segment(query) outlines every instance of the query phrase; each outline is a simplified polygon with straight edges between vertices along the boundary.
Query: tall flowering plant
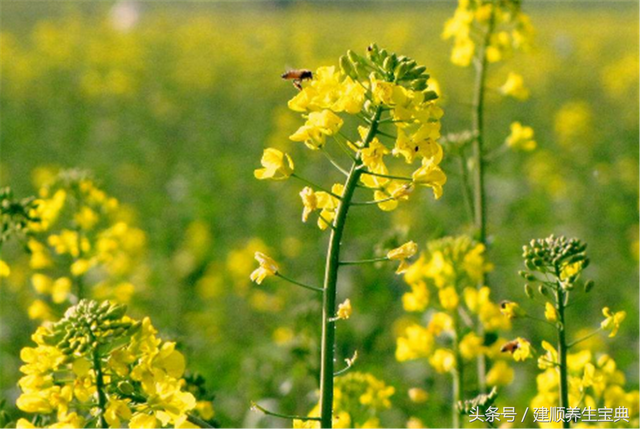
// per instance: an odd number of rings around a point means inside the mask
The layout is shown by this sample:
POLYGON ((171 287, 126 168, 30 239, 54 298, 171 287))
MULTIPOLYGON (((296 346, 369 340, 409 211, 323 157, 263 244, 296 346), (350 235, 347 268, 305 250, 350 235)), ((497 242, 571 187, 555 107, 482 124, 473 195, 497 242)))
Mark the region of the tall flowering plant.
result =
POLYGON ((326 187, 304 178, 296 172, 292 158, 275 148, 265 149, 261 162, 263 167, 255 171, 255 178, 276 180, 295 179, 307 185, 300 191, 303 207, 303 223, 315 214, 319 229, 330 231, 323 282, 322 286, 307 285, 285 276, 273 259, 261 253, 255 254, 260 266, 250 277, 259 284, 267 277, 275 276, 320 294, 322 298, 322 322, 319 417, 300 418, 319 421, 322 427, 331 427, 334 407, 335 347, 337 322, 348 318, 353 311, 349 299, 340 305, 336 302, 340 267, 347 265, 357 265, 387 260, 399 262, 397 273, 403 273, 407 265, 404 261, 417 253, 417 244, 409 242, 381 257, 357 261, 345 261, 340 258, 347 216, 352 207, 377 207, 384 211, 394 210, 399 204, 408 200, 416 188, 422 186, 431 188, 436 199, 441 196, 446 177, 439 165, 443 157, 443 151, 438 141, 443 110, 437 105, 437 95, 429 86, 426 67, 407 57, 388 52, 374 44, 368 47, 365 57, 350 51, 339 60, 340 67, 322 67, 297 84, 302 88, 288 103, 291 110, 302 113, 305 123, 290 136, 291 140, 303 143, 310 151, 324 154, 338 174, 343 175, 343 181, 326 187), (388 165, 394 157, 407 165, 418 165, 409 176, 398 173, 388 165), (354 132, 348 132, 345 125, 347 117, 355 118, 359 124, 354 132), (335 157, 330 147, 341 151, 349 164, 344 168, 343 162, 335 157), (357 194, 372 193, 372 198, 359 201, 357 194))
MULTIPOLYGON (((508 150, 532 151, 536 146, 533 129, 518 122, 511 124, 511 131, 502 144, 489 146, 485 140, 485 118, 487 85, 489 65, 504 60, 516 51, 528 51, 532 45, 534 30, 529 18, 522 10, 522 0, 459 0, 454 14, 445 24, 442 37, 454 43, 450 59, 456 66, 467 67, 473 65, 475 74, 471 101, 472 107, 469 129, 447 135, 446 139, 451 153, 457 157, 462 181, 462 192, 467 210, 475 228, 475 239, 487 247, 487 216, 488 208, 485 186, 485 172, 487 163, 508 150)), ((529 97, 529 91, 525 86, 522 76, 510 71, 504 84, 497 89, 499 94, 522 101, 529 97)), ((486 391, 486 364, 484 354, 480 354, 477 360, 480 390, 486 391)), ((478 284, 478 288, 490 285, 483 273, 478 284)), ((484 336, 482 323, 476 326, 478 336, 484 336)))
POLYGON ((541 351, 537 351, 527 339, 519 337, 503 346, 501 351, 511 353, 515 361, 523 361, 535 356, 541 373, 537 377, 538 394, 534 398, 531 405, 533 409, 550 409, 555 406, 564 414, 554 422, 540 425, 552 427, 556 424, 566 428, 579 420, 590 421, 590 417, 580 418, 598 411, 601 406, 609 408, 619 424, 629 423, 637 425, 639 396, 637 391, 624 391, 624 374, 617 369, 615 361, 607 354, 595 356, 590 348, 581 348, 585 341, 602 332, 608 332, 608 337, 615 337, 626 315, 624 311, 616 312, 605 306, 602 311, 604 318, 598 327, 586 335, 570 340, 575 323, 567 317, 567 309, 580 299, 584 299, 592 290, 595 283, 591 280, 582 280, 583 272, 591 262, 586 253, 587 244, 577 239, 551 236, 547 238, 534 240, 524 247, 523 255, 526 269, 519 273, 527 282, 525 292, 529 298, 538 302, 542 308, 543 317, 530 315, 515 302, 506 301, 501 304, 503 313, 510 319, 535 319, 552 327, 556 331, 555 339, 541 340, 541 351))

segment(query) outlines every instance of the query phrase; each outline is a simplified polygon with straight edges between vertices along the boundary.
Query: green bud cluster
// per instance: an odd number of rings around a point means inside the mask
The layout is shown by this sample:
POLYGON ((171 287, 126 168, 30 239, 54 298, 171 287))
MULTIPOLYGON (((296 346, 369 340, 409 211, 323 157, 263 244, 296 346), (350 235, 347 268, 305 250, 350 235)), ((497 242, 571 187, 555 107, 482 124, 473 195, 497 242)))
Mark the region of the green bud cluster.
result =
POLYGON ((60 349, 64 354, 80 356, 103 345, 124 337, 129 337, 137 332, 141 326, 141 322, 133 322, 122 319, 127 309, 125 305, 111 303, 107 301, 100 303, 90 300, 81 300, 78 304, 69 308, 62 319, 51 326, 51 333, 44 337, 45 342, 60 349))
POLYGON ((587 267, 589 263, 589 259, 586 255, 586 244, 575 238, 567 239, 564 236, 556 237, 553 235, 545 239, 532 240, 528 245, 523 246, 523 256, 525 261, 525 265, 530 271, 549 272, 555 274, 559 274, 563 267, 570 264, 581 263, 583 269, 587 267))
POLYGON ((13 194, 13 191, 8 187, 0 189, 0 245, 7 240, 14 234, 28 234, 28 224, 40 221, 37 217, 32 216, 32 210, 36 208, 37 204, 34 197, 30 197, 21 199, 16 199, 13 194))
MULTIPOLYGON (((533 240, 527 245, 523 246, 523 257, 526 270, 519 271, 519 275, 528 282, 540 282, 538 289, 539 293, 545 296, 549 296, 548 286, 556 287, 558 285, 567 290, 572 290, 580 273, 588 266, 590 261, 586 253, 587 244, 576 238, 568 239, 564 236, 556 237, 552 235, 544 239, 533 240), (551 283, 543 281, 536 276, 535 272, 552 275, 557 281, 551 283), (563 276, 563 270, 567 267, 577 264, 577 271, 570 276, 563 276)), ((533 297, 533 287, 529 284, 525 284, 525 292, 529 297, 533 297)), ((584 286, 585 292, 589 292, 593 287, 593 280, 588 280, 584 286)))
POLYGON ((432 100, 438 98, 437 94, 433 91, 428 91, 428 80, 430 76, 426 72, 426 66, 418 65, 415 60, 405 56, 399 56, 394 53, 389 53, 385 48, 381 49, 374 43, 367 48, 366 56, 361 56, 350 50, 343 56, 339 60, 340 67, 343 73, 353 79, 359 80, 366 79, 372 75, 377 79, 389 82, 394 82, 400 84, 404 84, 407 88, 418 91, 424 91, 425 95, 425 101, 432 100))

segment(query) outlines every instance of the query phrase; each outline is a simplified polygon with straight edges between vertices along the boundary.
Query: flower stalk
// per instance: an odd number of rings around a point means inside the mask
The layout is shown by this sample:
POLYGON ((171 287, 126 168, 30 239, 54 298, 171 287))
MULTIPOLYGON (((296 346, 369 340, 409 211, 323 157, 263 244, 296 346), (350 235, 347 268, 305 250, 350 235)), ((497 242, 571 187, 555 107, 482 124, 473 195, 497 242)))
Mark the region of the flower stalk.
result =
MULTIPOLYGON (((568 381, 567 354, 568 347, 566 342, 565 327, 565 293, 559 283, 558 286, 556 295, 557 301, 557 307, 556 305, 558 321, 557 325, 558 343, 558 367, 560 380, 559 381, 559 390, 560 406, 567 410, 570 406, 569 404, 568 381)), ((568 419, 563 419, 563 428, 569 428, 570 424, 568 419)))
MULTIPOLYGON (((335 351, 335 322, 334 318, 336 307, 338 273, 340 265, 340 254, 342 238, 352 198, 362 171, 358 167, 362 164, 358 155, 352 165, 345 183, 343 195, 338 207, 331 234, 327 253, 324 283, 324 289, 322 319, 320 394, 321 428, 332 428, 334 367, 335 351)), ((363 142, 364 147, 368 146, 375 136, 382 110, 379 106, 373 114, 368 132, 363 142)))

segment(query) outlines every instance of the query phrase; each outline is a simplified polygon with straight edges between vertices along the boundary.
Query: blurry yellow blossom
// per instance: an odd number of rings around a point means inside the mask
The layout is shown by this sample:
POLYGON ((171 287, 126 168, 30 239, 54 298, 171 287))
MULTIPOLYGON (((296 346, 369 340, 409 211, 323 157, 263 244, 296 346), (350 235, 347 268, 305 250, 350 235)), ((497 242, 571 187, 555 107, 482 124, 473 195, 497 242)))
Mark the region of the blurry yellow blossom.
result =
POLYGON ((458 347, 461 355, 464 359, 470 360, 474 358, 483 353, 483 339, 474 332, 470 332, 461 339, 458 347))
POLYGON ((258 262, 260 266, 250 274, 250 279, 260 285, 266 277, 276 275, 279 269, 275 261, 268 256, 261 252, 255 252, 255 258, 258 262))
POLYGON ((606 319, 601 322, 601 328, 607 331, 610 331, 609 337, 614 337, 617 333, 622 322, 626 317, 626 311, 621 311, 613 313, 610 311, 609 307, 604 307, 602 312, 606 319))
POLYGON ((412 241, 410 241, 397 248, 393 249, 387 253, 387 258, 390 260, 399 260, 400 264, 397 270, 396 269, 396 274, 401 274, 405 272, 408 267, 406 260, 412 257, 417 253, 418 247, 416 243, 412 241))
POLYGON ((558 319, 557 312, 555 308, 550 302, 546 302, 545 305, 545 312, 544 314, 546 319, 551 322, 556 322, 558 319))
POLYGON ((6 261, 0 260, 0 278, 9 276, 11 271, 9 265, 5 262, 6 261))
POLYGON ((429 330, 417 324, 409 325, 405 330, 404 335, 397 339, 396 358, 399 362, 426 357, 430 354, 434 341, 433 337, 429 330))
POLYGON ((275 180, 284 180, 290 177, 293 172, 294 166, 292 159, 288 154, 284 154, 279 150, 272 148, 268 148, 264 150, 261 163, 264 168, 255 170, 254 174, 257 179, 262 180, 268 179, 275 180))
POLYGON ((456 367, 456 362, 454 353, 452 351, 445 349, 436 349, 435 351, 429 359, 429 362, 436 371, 440 373, 444 373, 449 372, 456 367))
POLYGON ((429 302, 429 291, 425 282, 418 282, 416 283, 410 284, 411 292, 406 292, 402 297, 403 307, 405 311, 410 312, 423 311, 426 309, 429 302))
POLYGON ((511 125, 511 133, 506 140, 507 146, 514 149, 526 151, 531 151, 535 149, 537 145, 536 141, 533 140, 534 132, 532 128, 528 126, 524 126, 519 122, 513 122, 511 125))
POLYGON ((429 397, 429 393, 425 390, 420 388, 412 388, 408 390, 408 395, 411 401, 415 403, 423 403, 427 401, 429 397))
POLYGON ((425 428, 426 426, 423 422, 423 421, 416 417, 412 417, 407 421, 406 426, 409 429, 414 429, 425 428))
POLYGON ((502 360, 497 360, 493 365, 489 371, 486 376, 487 385, 492 386, 504 386, 512 383, 514 376, 514 370, 506 362, 502 360))
POLYGON ((451 286, 440 289, 438 293, 441 306, 446 310, 450 311, 454 309, 458 306, 459 302, 459 297, 454 287, 451 286))
POLYGON ((524 81, 521 75, 513 72, 510 72, 505 83, 500 87, 500 92, 505 95, 513 97, 520 100, 526 100, 529 96, 529 91, 524 85, 524 81))
POLYGON ((349 319, 352 313, 352 308, 351 303, 349 299, 346 299, 343 303, 339 304, 337 312, 337 318, 340 319, 344 320, 349 319))

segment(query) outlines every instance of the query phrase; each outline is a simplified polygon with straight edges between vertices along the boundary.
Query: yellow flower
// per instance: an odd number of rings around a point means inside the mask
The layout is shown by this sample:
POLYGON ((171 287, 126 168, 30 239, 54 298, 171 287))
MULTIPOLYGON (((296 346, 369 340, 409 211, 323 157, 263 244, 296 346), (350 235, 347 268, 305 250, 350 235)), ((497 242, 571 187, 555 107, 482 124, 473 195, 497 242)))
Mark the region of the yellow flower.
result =
POLYGON ((451 311, 457 307, 459 303, 459 298, 458 294, 453 286, 449 286, 439 290, 439 298, 441 306, 445 309, 451 311))
POLYGON ((128 421, 132 418, 132 413, 130 409, 128 404, 129 400, 122 400, 113 398, 115 397, 110 397, 106 408, 104 417, 110 427, 121 427, 121 419, 128 421))
POLYGON ((344 320, 349 319, 352 313, 352 308, 351 304, 350 299, 346 299, 343 303, 339 304, 337 312, 337 317, 340 319, 344 320))
POLYGON ((274 148, 268 148, 264 150, 261 163, 264 168, 254 170, 255 177, 260 180, 270 179, 273 180, 285 180, 290 177, 294 170, 294 165, 290 156, 274 148))
POLYGON ((500 305, 500 310, 503 315, 510 319, 514 319, 525 315, 525 313, 517 303, 509 301, 503 301, 500 305))
POLYGON ((399 362, 427 357, 431 351, 434 341, 433 337, 428 329, 416 324, 412 324, 405 329, 405 334, 397 339, 396 358, 399 362))
POLYGON ((559 319, 558 318, 557 312, 555 308, 550 302, 546 302, 545 305, 545 312, 544 314, 546 319, 551 322, 555 322, 559 319))
POLYGON ((37 273, 32 276, 31 281, 34 288, 37 293, 41 294, 45 294, 50 293, 53 283, 51 278, 46 275, 39 273, 37 273))
POLYGON ((536 141, 533 140, 534 132, 532 128, 528 126, 524 126, 519 122, 513 122, 511 125, 511 133, 506 140, 507 146, 511 148, 526 151, 531 151, 535 149, 537 145, 536 141))
POLYGON ((482 354, 483 350, 483 338, 482 338, 473 332, 470 332, 463 337, 459 344, 459 350, 462 357, 468 360, 470 360, 482 354))
POLYGON ((445 349, 437 349, 429 359, 429 362, 436 371, 440 373, 445 373, 450 371, 456 367, 456 362, 454 353, 452 351, 445 349))
POLYGON ((547 353, 543 355, 538 358, 538 367, 541 369, 545 369, 555 367, 558 361, 558 357, 556 349, 552 345, 546 341, 542 341, 542 347, 547 353))
POLYGON ((375 79, 373 79, 371 88, 373 93, 374 101, 378 104, 389 105, 393 104, 393 99, 395 84, 375 79))
POLYGON ((258 262, 260 266, 250 274, 250 279, 255 282, 260 285, 266 277, 276 275, 279 269, 275 261, 268 256, 261 252, 255 252, 255 258, 258 262))
POLYGON ((393 249, 387 253, 387 258, 390 260, 399 260, 400 264, 397 270, 396 269, 396 274, 401 274, 405 272, 409 266, 406 260, 412 257, 417 253, 418 247, 416 243, 412 241, 410 241, 397 248, 393 249))
POLYGON ((129 428, 134 429, 151 429, 159 427, 158 422, 155 416, 151 414, 148 414, 140 412, 133 415, 129 423, 129 428))
POLYGON ((0 261, 0 278, 5 277, 5 278, 9 276, 11 271, 9 266, 5 261, 1 260, 0 261))
POLYGON ((196 405, 196 409, 198 413, 203 419, 208 420, 212 419, 213 418, 215 414, 212 402, 210 401, 198 401, 196 405))
POLYGON ((318 205, 318 199, 313 189, 309 187, 305 187, 299 194, 302 200, 304 208, 303 207, 302 221, 305 222, 307 221, 309 216, 313 211, 317 209, 318 205))
POLYGON ((53 303, 62 303, 66 301, 71 291, 72 283, 70 279, 66 277, 61 277, 54 282, 51 289, 52 299, 53 303))
POLYGON ((449 331, 453 330, 453 319, 447 313, 441 312, 436 312, 432 317, 428 325, 429 332, 438 337, 442 332, 449 331))
POLYGON ((426 309, 429 302, 429 291, 425 282, 422 281, 417 283, 410 285, 411 291, 404 294, 402 298, 403 306, 404 310, 408 312, 414 312, 423 311, 426 309))
POLYGON ((503 386, 512 383, 514 376, 514 371, 504 360, 500 360, 495 362, 491 369, 487 374, 486 379, 487 385, 492 386, 503 386))
POLYGON ((343 125, 343 120, 337 115, 331 111, 326 109, 319 112, 311 112, 308 116, 308 118, 304 125, 297 130, 290 138, 293 141, 304 142, 306 146, 311 149, 316 150, 323 146, 326 140, 326 136, 331 136, 336 134, 343 125))
POLYGON ((500 92, 505 95, 513 97, 520 100, 526 100, 529 96, 529 90, 524 86, 524 82, 522 76, 516 73, 510 72, 508 76, 506 81, 500 89, 500 92))
POLYGON ((92 265, 91 261, 90 261, 86 259, 78 259, 71 264, 70 270, 73 276, 77 277, 81 276, 87 272, 91 267, 92 265))
POLYGON ((429 396, 428 392, 423 389, 419 388, 412 388, 408 390, 408 395, 411 401, 415 403, 423 403, 427 401, 429 397, 429 396))
POLYGON ((31 304, 28 309, 28 314, 30 319, 47 320, 51 318, 52 314, 51 309, 48 304, 43 301, 39 299, 35 299, 31 304))
POLYGON ((432 160, 425 158, 422 163, 422 166, 413 172, 412 177, 413 180, 416 184, 432 188, 435 198, 438 199, 442 196, 443 192, 442 186, 446 183, 447 179, 446 175, 439 166, 435 164, 432 160))
POLYGON ((605 318, 601 323, 601 327, 603 330, 610 331, 609 337, 615 337, 619 329, 621 323, 626 317, 626 311, 621 311, 614 313, 610 311, 609 307, 605 307, 602 311, 605 318))

